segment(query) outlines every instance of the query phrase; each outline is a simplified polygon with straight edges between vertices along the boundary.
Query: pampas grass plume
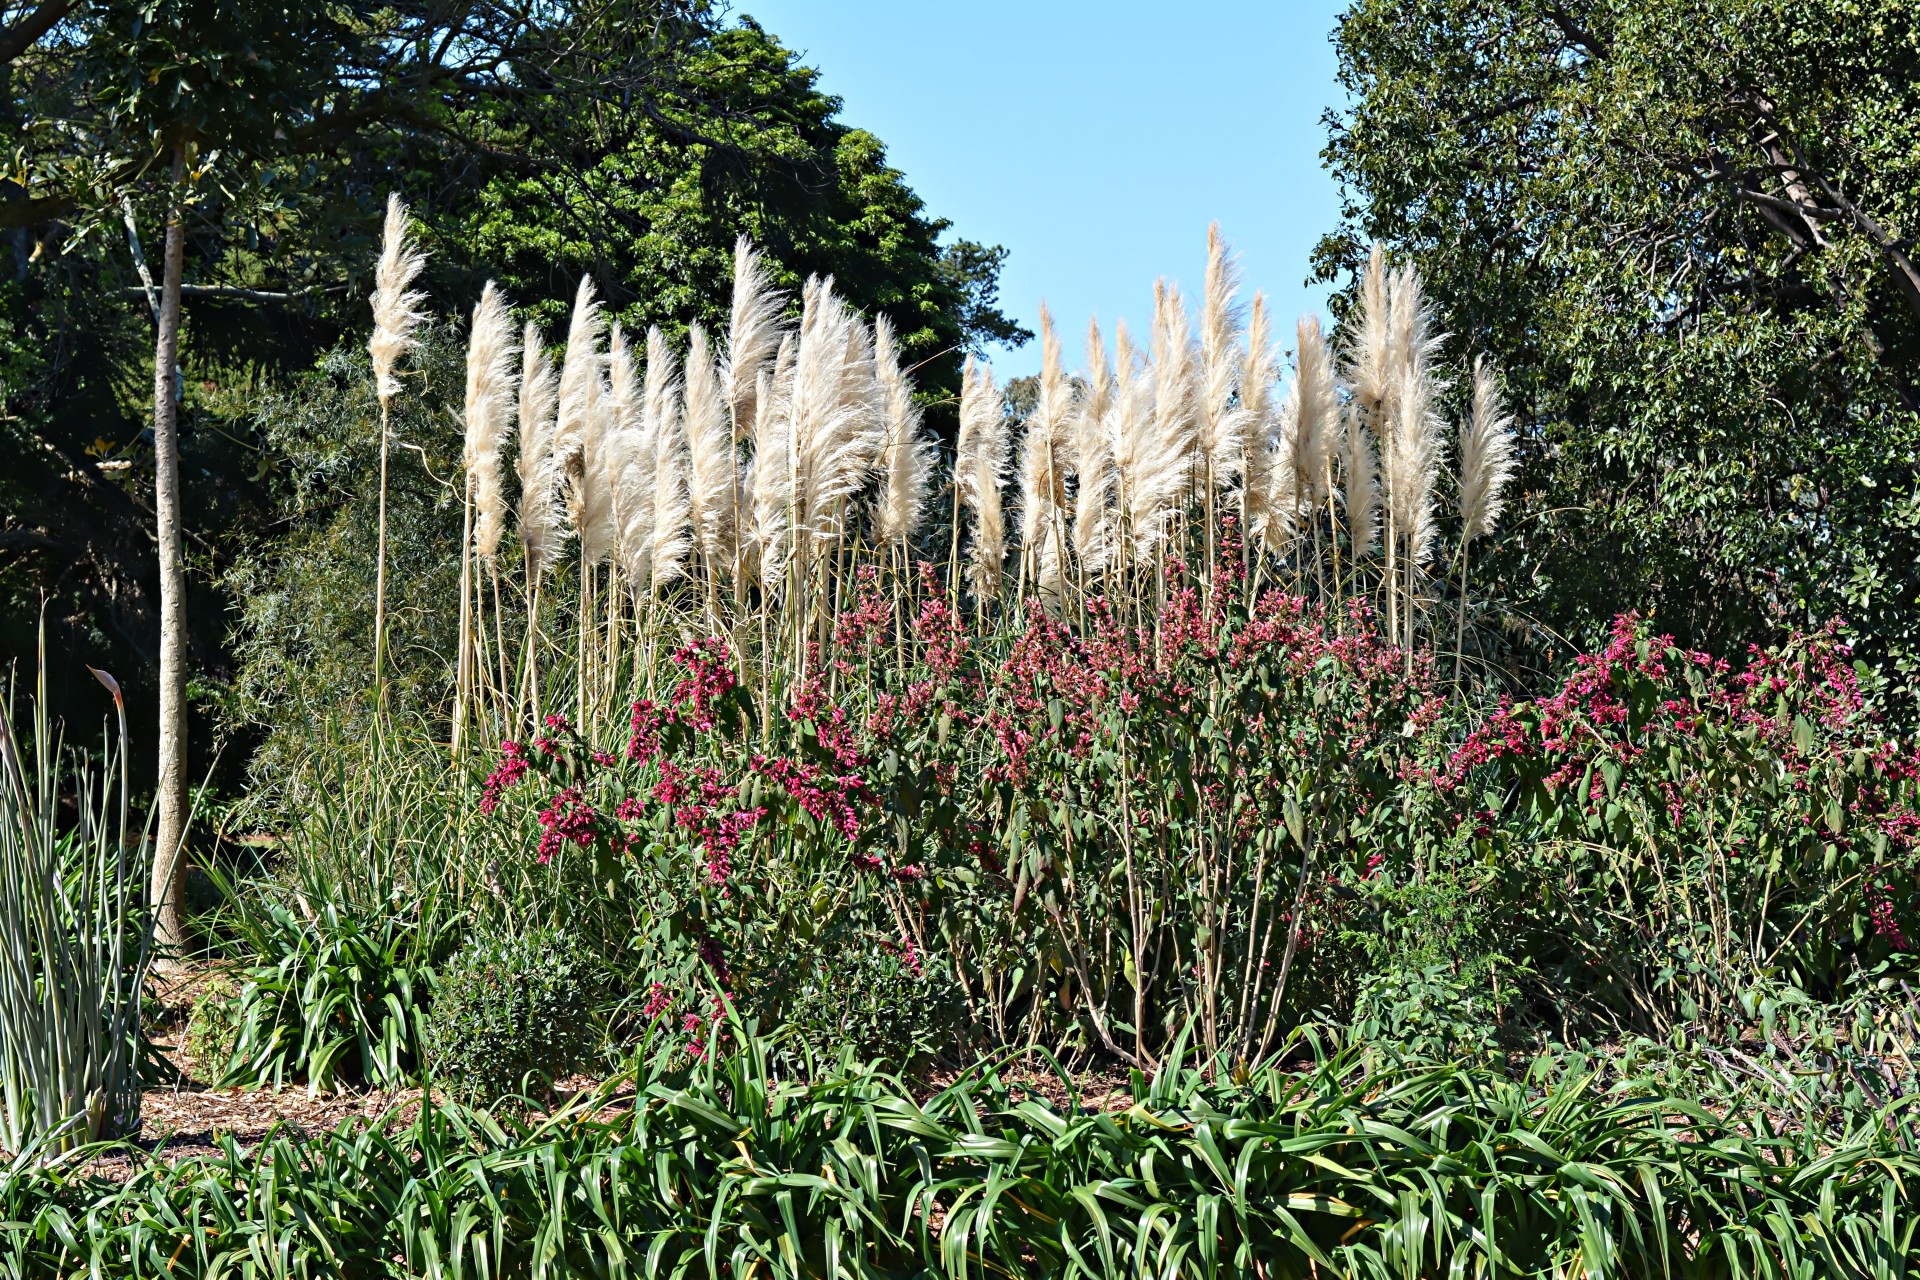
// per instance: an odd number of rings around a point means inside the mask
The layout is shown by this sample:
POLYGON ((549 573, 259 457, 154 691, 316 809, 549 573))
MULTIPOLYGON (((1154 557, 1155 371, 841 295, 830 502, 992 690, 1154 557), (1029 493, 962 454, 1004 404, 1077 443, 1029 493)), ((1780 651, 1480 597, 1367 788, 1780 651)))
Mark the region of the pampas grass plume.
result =
POLYGON ((1340 409, 1337 386, 1331 358, 1316 315, 1303 315, 1296 324, 1295 426, 1291 461, 1296 495, 1303 507, 1317 508, 1328 496, 1332 460, 1340 427, 1340 409))
POLYGON ((1492 533, 1505 505, 1504 491, 1514 471, 1512 420, 1501 398, 1496 371, 1484 356, 1477 356, 1473 365, 1471 408, 1460 434, 1460 502, 1462 522, 1461 544, 1492 533))
POLYGON ((424 316, 420 308, 424 295, 409 288, 424 267, 425 255, 414 245, 407 205, 394 193, 389 196, 383 231, 382 250, 376 264, 374 290, 371 300, 374 323, 368 346, 378 397, 383 406, 402 389, 395 372, 400 360, 416 343, 412 333, 424 316))
POLYGON ((1238 341, 1238 321, 1234 301, 1239 288, 1238 268, 1215 221, 1208 229, 1209 250, 1200 326, 1200 361, 1197 426, 1199 450, 1216 486, 1224 486, 1240 474, 1249 445, 1249 416, 1234 403, 1242 363, 1238 341))
POLYGON ((909 539, 920 523, 925 509, 934 459, 933 441, 921 430, 922 412, 913 397, 913 389, 905 371, 891 322, 883 314, 874 321, 874 361, 880 394, 884 441, 881 462, 883 479, 875 524, 876 539, 884 546, 909 539))
POLYGON ((731 311, 724 374, 725 392, 732 421, 732 432, 736 443, 754 425, 758 380, 781 341, 779 318, 783 296, 771 287, 762 255, 754 250, 748 237, 743 234, 736 239, 731 311))
POLYGON ((977 599, 984 601, 997 597, 1007 543, 1001 491, 1005 481, 1009 447, 1007 427, 989 365, 970 355, 964 365, 956 464, 956 479, 960 501, 973 516, 974 530, 968 553, 968 573, 977 599))
POLYGON ((488 281, 474 310, 467 355, 464 457, 475 511, 474 546, 479 555, 490 562, 495 559, 504 528, 505 505, 502 471, 502 451, 509 432, 514 398, 514 348, 511 318, 504 298, 494 281, 488 281))
POLYGON ((1027 421, 1021 448, 1021 543, 1029 570, 1043 593, 1058 597, 1063 586, 1065 479, 1071 451, 1072 388, 1062 365, 1060 345, 1050 312, 1043 303, 1040 310, 1042 361, 1035 406, 1027 421))
POLYGON ((545 352, 545 337, 534 321, 525 325, 521 349, 522 365, 519 411, 520 447, 517 468, 520 485, 518 524, 530 569, 536 576, 548 570, 558 559, 563 531, 557 497, 559 475, 552 448, 557 398, 556 374, 545 352))
POLYGON ((1097 320, 1090 320, 1086 343, 1088 369, 1084 393, 1074 415, 1074 467, 1078 480, 1073 529, 1074 552, 1085 569, 1097 573, 1106 567, 1111 551, 1111 522, 1109 509, 1114 491, 1113 453, 1109 440, 1115 388, 1106 348, 1097 320))
POLYGON ((723 370, 716 365, 704 328, 697 322, 690 326, 685 378, 685 434, 688 452, 690 513, 698 546, 711 574, 732 564, 734 543, 733 507, 737 457, 722 380, 723 370))

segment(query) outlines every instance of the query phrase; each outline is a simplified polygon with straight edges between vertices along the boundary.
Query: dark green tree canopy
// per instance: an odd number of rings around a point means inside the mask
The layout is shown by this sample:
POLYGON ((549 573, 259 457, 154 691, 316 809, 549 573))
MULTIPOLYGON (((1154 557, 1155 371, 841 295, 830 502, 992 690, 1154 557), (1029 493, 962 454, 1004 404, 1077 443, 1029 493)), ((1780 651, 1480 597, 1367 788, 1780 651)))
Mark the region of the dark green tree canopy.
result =
POLYGON ((789 284, 829 272, 855 305, 896 321, 932 400, 956 389, 961 350, 1026 337, 995 305, 1001 250, 950 237, 948 223, 928 213, 874 136, 838 120, 839 105, 771 34, 699 0, 574 0, 559 4, 290 4, 280 0, 0 0, 0 110, 15 137, 16 162, 0 182, 0 236, 11 242, 0 281, 0 432, 19 464, 0 477, 0 588, 6 603, 2 652, 29 653, 39 599, 46 597, 52 651, 70 663, 54 680, 87 691, 83 659, 115 668, 139 709, 157 638, 151 504, 152 297, 144 270, 174 198, 187 208, 182 426, 196 664, 218 684, 229 668, 226 603, 211 585, 226 569, 286 536, 285 457, 259 423, 258 409, 334 349, 364 342, 370 277, 386 193, 399 190, 415 207, 430 260, 426 286, 441 317, 463 319, 487 277, 497 276, 526 311, 553 317, 589 270, 630 324, 658 323, 674 334, 724 314, 735 235, 753 235, 789 284), (177 147, 187 162, 178 187, 169 176, 177 147))
POLYGON ((1734 648, 1776 629, 1846 616, 1870 659, 1913 680, 1920 659, 1919 546, 1920 354, 1920 9, 1897 0, 1538 0, 1495 6, 1473 0, 1357 0, 1335 37, 1350 107, 1331 114, 1327 159, 1346 189, 1346 220, 1316 255, 1320 278, 1341 279, 1377 238, 1421 266, 1458 348, 1495 352, 1525 422, 1524 496, 1494 544, 1505 589, 1541 652, 1551 631, 1585 633, 1618 608, 1651 608, 1660 626, 1708 647, 1734 648))

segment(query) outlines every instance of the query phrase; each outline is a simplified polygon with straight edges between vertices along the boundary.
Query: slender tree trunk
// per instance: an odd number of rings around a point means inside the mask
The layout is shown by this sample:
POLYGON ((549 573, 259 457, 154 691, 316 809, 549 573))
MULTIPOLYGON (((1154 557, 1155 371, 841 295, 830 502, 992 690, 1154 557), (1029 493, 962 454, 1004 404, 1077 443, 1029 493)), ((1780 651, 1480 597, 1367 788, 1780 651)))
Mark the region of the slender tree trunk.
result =
POLYGON ((184 144, 176 144, 173 165, 173 191, 165 238, 162 293, 157 330, 154 391, 155 496, 161 616, 159 722, 158 826, 149 895, 156 911, 155 937, 164 954, 176 955, 186 940, 180 911, 184 881, 184 846, 188 816, 186 670, 187 655, 186 584, 183 550, 176 371, 178 358, 184 245, 183 219, 177 190, 184 167, 184 144))

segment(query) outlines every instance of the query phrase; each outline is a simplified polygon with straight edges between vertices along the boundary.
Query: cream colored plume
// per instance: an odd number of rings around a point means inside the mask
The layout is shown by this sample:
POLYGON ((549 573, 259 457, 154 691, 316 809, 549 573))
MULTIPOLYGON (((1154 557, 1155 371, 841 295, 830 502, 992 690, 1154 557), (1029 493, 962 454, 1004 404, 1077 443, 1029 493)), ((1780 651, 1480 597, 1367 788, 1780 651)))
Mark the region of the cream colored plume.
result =
POLYGON ((1280 419, 1273 393, 1278 376, 1268 305, 1264 293, 1255 293, 1252 303, 1239 379, 1239 410, 1243 416, 1245 447, 1240 487, 1248 538, 1266 540, 1278 512, 1284 512, 1291 504, 1274 486, 1290 463, 1279 452, 1280 419))
POLYGON ((1503 403, 1495 370, 1483 356, 1477 356, 1473 365, 1471 409, 1460 433, 1460 502, 1462 522, 1461 544, 1492 533, 1505 505, 1504 491, 1514 471, 1512 420, 1503 403))
POLYGON ((417 343, 412 333, 425 314, 419 309, 425 295, 409 288, 424 267, 425 255, 414 245, 407 205, 394 193, 389 196, 383 231, 382 250, 376 264, 374 291, 371 298, 374 325, 368 346, 378 397, 383 406, 402 389, 395 372, 402 357, 417 343))
POLYGON ((1204 458, 1198 455, 1198 430, 1199 368, 1184 300, 1178 288, 1163 279, 1156 282, 1152 350, 1154 385, 1153 415, 1157 433, 1161 436, 1160 455, 1178 459, 1179 482, 1193 487, 1205 483, 1204 458))
POLYGON ((973 518, 973 533, 968 550, 968 572, 977 600, 986 601, 998 596, 1006 547, 1006 528, 1001 496, 1008 465, 1009 443, 1007 425, 989 366, 969 355, 964 367, 956 461, 956 481, 959 499, 973 518))
POLYGON ((1384 411, 1395 387, 1397 375, 1393 362, 1388 274, 1382 245, 1375 242, 1362 276, 1354 313, 1350 313, 1347 322, 1346 377, 1368 428, 1378 433, 1384 429, 1384 411))
POLYGON ((794 470, 789 519, 794 554, 805 564, 838 542, 848 501, 862 487, 878 454, 879 428, 874 408, 871 341, 864 337, 864 324, 834 295, 832 278, 810 280, 803 292, 803 320, 796 350, 790 416, 794 470))
POLYGON ((1209 227, 1209 252, 1201 314, 1200 349, 1196 423, 1200 467, 1211 475, 1215 488, 1225 489, 1239 476, 1249 444, 1249 419, 1236 402, 1241 364, 1235 298, 1239 288, 1238 270, 1216 222, 1209 227))
POLYGON ((1026 422, 1020 451, 1021 549, 1029 573, 1042 594, 1056 599, 1062 594, 1065 551, 1066 476, 1071 462, 1072 388, 1062 364, 1060 345, 1050 312, 1043 303, 1040 309, 1042 363, 1035 405, 1026 422))
POLYGON ((1114 379, 1100 330, 1096 320, 1090 321, 1087 342, 1088 371, 1085 390, 1074 415, 1074 467, 1077 479, 1072 542, 1077 557, 1087 572, 1098 573, 1106 567, 1111 552, 1112 526, 1110 509, 1115 491, 1114 470, 1108 434, 1115 396, 1114 379))
POLYGON ((1378 532, 1378 511, 1379 505, 1378 474, 1373 434, 1349 418, 1344 422, 1342 460, 1345 514, 1352 553, 1356 556, 1366 553, 1375 545, 1378 532))
POLYGON ((1403 540, 1416 564, 1427 558, 1433 539, 1434 490, 1442 446, 1437 401, 1447 385, 1435 372, 1432 361, 1442 338, 1432 326, 1432 314, 1416 268, 1410 263, 1392 276, 1389 286, 1389 353, 1397 384, 1390 389, 1385 416, 1388 429, 1384 437, 1381 463, 1386 504, 1393 533, 1403 540))
POLYGON ((791 553, 791 511, 796 465, 791 427, 791 409, 798 338, 790 332, 782 338, 771 373, 764 373, 757 388, 750 484, 753 535, 751 541, 757 556, 756 565, 763 590, 779 591, 791 553))
POLYGON ((643 430, 650 445, 651 516, 646 541, 648 565, 645 579, 654 590, 663 587, 684 573, 686 559, 692 547, 691 516, 679 373, 675 360, 658 325, 648 331, 642 399, 643 430))
POLYGON ((1400 389, 1394 397, 1392 445, 1383 464, 1392 532, 1402 540, 1415 564, 1423 562, 1429 554, 1434 534, 1433 509, 1440 450, 1440 421, 1433 402, 1434 382, 1415 365, 1404 367, 1400 389))
POLYGON ((904 367, 891 322, 883 314, 874 321, 874 357, 883 421, 883 442, 880 468, 883 478, 875 524, 875 536, 881 545, 909 540, 920 523, 925 509, 934 461, 934 445, 922 428, 922 411, 913 399, 913 389, 904 367))
POLYGON ((555 370, 545 354, 545 337, 535 322, 529 321, 524 328, 521 350, 522 369, 518 418, 520 442, 517 470, 520 486, 518 524, 529 568, 537 577, 558 561, 565 532, 559 500, 560 473, 552 446, 557 398, 555 370))
POLYGON ((583 276, 576 294, 560 376, 554 451, 565 485, 569 516, 581 542, 582 553, 589 563, 600 563, 610 555, 614 540, 611 494, 602 456, 606 420, 603 357, 599 346, 605 323, 590 276, 583 276))
POLYGON ((644 595, 650 585, 653 502, 656 480, 653 441, 648 428, 645 398, 627 334, 617 322, 611 328, 608 357, 608 395, 613 425, 609 450, 618 559, 636 596, 644 595))
POLYGON ((731 431, 736 444, 754 425, 758 380, 782 340, 779 319, 783 296, 770 285, 763 257, 744 234, 736 239, 731 312, 724 374, 725 392, 731 417, 731 431))
MULTIPOLYGON (((1134 564, 1149 564, 1190 489, 1192 472, 1192 419, 1178 408, 1162 413, 1167 401, 1158 364, 1141 363, 1123 321, 1116 326, 1116 411, 1110 439, 1119 489, 1123 539, 1134 564)), ((1181 367, 1191 370, 1191 348, 1184 341, 1184 323, 1180 322, 1181 341, 1165 344, 1179 384, 1181 367)), ((1183 399, 1177 388, 1170 397, 1176 407, 1183 399)))
POLYGON ((1341 413, 1333 362, 1316 315, 1306 314, 1296 324, 1296 377, 1294 385, 1295 418, 1291 460, 1295 496, 1302 507, 1318 511, 1329 495, 1334 456, 1339 444, 1341 413))
POLYGON ((485 284, 481 299, 474 309, 467 356, 466 375, 464 461, 475 514, 474 549, 490 564, 496 557, 504 529, 505 505, 501 454, 510 432, 514 405, 515 351, 511 318, 504 297, 491 279, 485 284))
POLYGON ((696 543, 711 575, 732 567, 734 555, 734 515, 737 453, 720 368, 715 363, 704 328, 696 322, 690 326, 685 378, 685 430, 689 469, 689 501, 696 543))

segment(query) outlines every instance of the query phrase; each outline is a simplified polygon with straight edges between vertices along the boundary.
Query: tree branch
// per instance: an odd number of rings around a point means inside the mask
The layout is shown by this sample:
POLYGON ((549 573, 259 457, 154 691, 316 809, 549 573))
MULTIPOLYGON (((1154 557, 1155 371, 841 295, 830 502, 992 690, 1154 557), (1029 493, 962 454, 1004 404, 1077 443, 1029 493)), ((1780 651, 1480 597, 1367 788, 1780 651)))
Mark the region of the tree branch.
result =
POLYGON ((0 66, 9 65, 34 45, 75 7, 76 0, 44 0, 34 10, 12 27, 0 33, 0 66))

